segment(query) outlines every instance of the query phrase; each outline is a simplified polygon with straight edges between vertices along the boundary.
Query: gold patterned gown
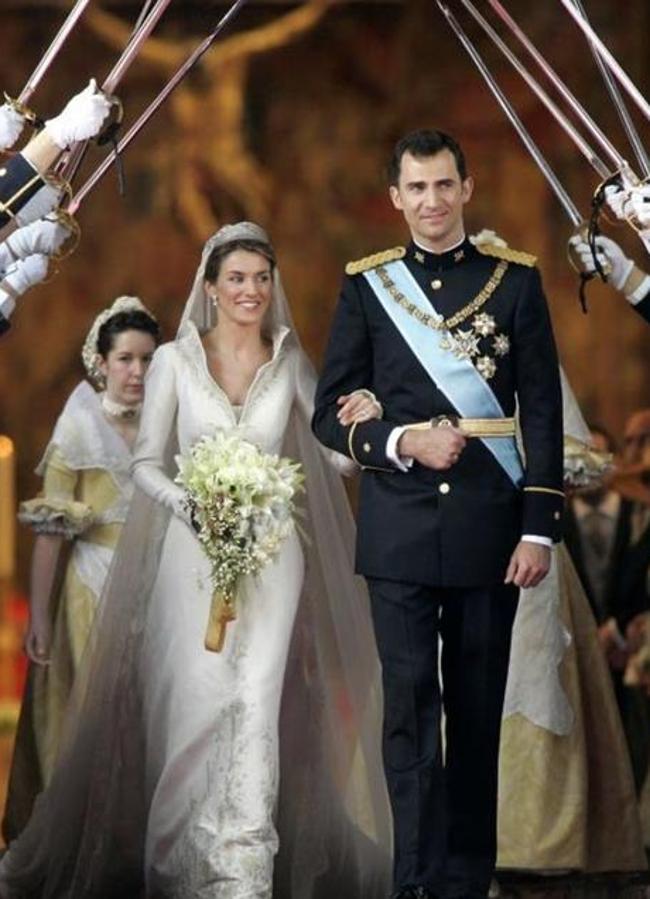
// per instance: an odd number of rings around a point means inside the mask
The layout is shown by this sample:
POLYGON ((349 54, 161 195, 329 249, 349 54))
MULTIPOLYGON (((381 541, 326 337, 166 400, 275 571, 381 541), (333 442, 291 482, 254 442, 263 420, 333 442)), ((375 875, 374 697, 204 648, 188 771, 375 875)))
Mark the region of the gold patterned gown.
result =
POLYGON ((62 721, 74 679, 82 657, 104 583, 126 514, 132 489, 129 473, 132 454, 120 434, 108 424, 102 412, 99 397, 87 382, 82 382, 72 393, 56 425, 53 435, 37 472, 43 476, 43 490, 39 497, 21 504, 19 518, 38 534, 61 535, 70 545, 50 602, 53 621, 51 663, 46 667, 30 666, 17 734, 3 828, 5 839, 11 839, 21 830, 30 814, 35 795, 48 783, 57 753, 62 721))
POLYGON ((646 868, 631 767, 608 668, 598 642, 596 624, 568 553, 562 544, 555 548, 551 572, 538 588, 522 591, 515 629, 501 739, 498 820, 498 867, 553 872, 568 870, 591 872, 642 870, 646 868))

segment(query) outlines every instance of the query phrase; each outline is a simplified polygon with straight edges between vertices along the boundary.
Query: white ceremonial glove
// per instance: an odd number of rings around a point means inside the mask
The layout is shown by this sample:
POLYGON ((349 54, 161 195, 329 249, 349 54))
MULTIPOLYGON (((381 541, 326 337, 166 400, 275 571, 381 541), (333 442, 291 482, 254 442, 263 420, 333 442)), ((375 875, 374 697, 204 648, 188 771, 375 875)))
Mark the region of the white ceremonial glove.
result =
MULTIPOLYGON (((609 266, 610 270, 607 274, 607 280, 616 290, 621 290, 634 266, 634 262, 626 256, 616 242, 602 235, 595 238, 598 261, 603 268, 609 266)), ((580 235, 574 235, 569 239, 569 243, 578 259, 580 266, 585 274, 594 274, 596 269, 591 248, 585 238, 580 235)))
POLYGON ((642 228, 650 228, 650 184, 643 184, 634 186, 622 187, 618 185, 609 185, 604 189, 607 205, 619 220, 626 221, 632 217, 642 228))
POLYGON ((48 258, 44 255, 36 254, 16 262, 6 271, 0 283, 0 311, 8 319, 15 307, 15 298, 45 278, 48 270, 48 258))
POLYGON ((74 143, 95 136, 99 131, 110 110, 110 102, 102 92, 98 90, 95 79, 91 79, 87 87, 71 99, 59 115, 45 122, 45 129, 54 143, 62 149, 65 149, 74 143))
POLYGON ((604 189, 605 200, 608 206, 611 211, 619 220, 626 221, 626 217, 623 210, 623 206, 627 199, 628 191, 619 184, 609 184, 604 189))
POLYGON ((40 219, 12 233, 0 246, 0 271, 4 270, 14 261, 36 254, 41 254, 50 256, 58 250, 71 233, 68 227, 57 221, 45 219, 40 219))
POLYGON ((15 222, 21 228, 44 217, 58 206, 62 197, 62 190, 56 188, 49 184, 44 184, 30 200, 15 213, 15 222))
POLYGON ((627 199, 624 205, 624 211, 635 220, 642 228, 646 228, 650 227, 650 184, 643 184, 629 189, 627 199))
POLYGON ((20 136, 23 130, 25 123, 24 116, 19 112, 9 103, 4 103, 0 108, 0 150, 4 150, 13 146, 20 136))

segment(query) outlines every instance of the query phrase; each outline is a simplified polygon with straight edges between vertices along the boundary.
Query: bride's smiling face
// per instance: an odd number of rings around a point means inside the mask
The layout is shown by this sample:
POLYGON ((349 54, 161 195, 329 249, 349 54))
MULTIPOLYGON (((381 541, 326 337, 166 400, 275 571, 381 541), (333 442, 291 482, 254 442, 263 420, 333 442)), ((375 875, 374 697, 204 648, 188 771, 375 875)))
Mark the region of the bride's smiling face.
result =
POLYGON ((223 258, 216 278, 213 282, 205 281, 205 288, 208 294, 216 305, 219 319, 223 317, 239 325, 252 325, 261 323, 272 299, 272 273, 270 261, 261 254, 238 248, 223 258))

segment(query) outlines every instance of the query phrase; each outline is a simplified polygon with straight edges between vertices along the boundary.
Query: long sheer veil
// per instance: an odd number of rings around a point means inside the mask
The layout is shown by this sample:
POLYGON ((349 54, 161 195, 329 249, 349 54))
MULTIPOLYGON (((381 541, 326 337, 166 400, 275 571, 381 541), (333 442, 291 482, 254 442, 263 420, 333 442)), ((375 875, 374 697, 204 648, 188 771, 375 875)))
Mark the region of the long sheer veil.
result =
MULTIPOLYGON (((276 862, 273 895, 279 899, 319 899, 337 892, 348 899, 381 899, 390 885, 391 827, 380 753, 381 702, 379 670, 365 585, 353 575, 354 525, 344 487, 313 438, 306 415, 294 407, 286 437, 285 453, 301 461, 306 477, 306 574, 286 671, 280 726, 281 783, 277 811, 280 850, 276 862)), ((143 852, 148 808, 144 792, 147 746, 143 727, 140 652, 147 609, 170 513, 136 489, 69 709, 58 763, 50 787, 39 797, 29 824, 0 865, 0 884, 10 887, 10 895, 49 897, 133 897, 143 895, 143 852)), ((181 338, 191 320, 201 332, 210 326, 211 311, 202 285, 206 259, 215 244, 241 238, 268 239, 258 226, 242 223, 224 228, 207 242, 177 333, 181 338)), ((301 353, 289 307, 276 267, 269 327, 288 326, 301 353)), ((175 448, 169 447, 170 471, 175 448)))

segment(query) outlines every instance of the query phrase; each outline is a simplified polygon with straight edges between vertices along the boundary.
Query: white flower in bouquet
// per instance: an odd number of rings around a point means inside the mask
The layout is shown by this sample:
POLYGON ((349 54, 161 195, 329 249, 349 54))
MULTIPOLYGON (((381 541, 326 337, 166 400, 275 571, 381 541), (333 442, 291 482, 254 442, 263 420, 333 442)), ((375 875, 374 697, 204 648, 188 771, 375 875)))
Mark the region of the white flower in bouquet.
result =
POLYGON ((239 584, 244 577, 257 574, 276 556, 293 525, 296 512, 295 497, 302 489, 304 480, 299 463, 263 452, 256 446, 233 433, 217 432, 214 436, 204 437, 193 446, 189 455, 177 457, 179 472, 175 480, 187 490, 187 503, 201 544, 210 562, 214 594, 206 638, 206 648, 219 652, 223 645, 226 623, 235 617, 234 604, 239 584))

